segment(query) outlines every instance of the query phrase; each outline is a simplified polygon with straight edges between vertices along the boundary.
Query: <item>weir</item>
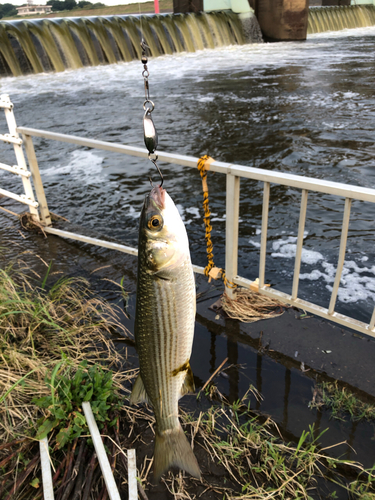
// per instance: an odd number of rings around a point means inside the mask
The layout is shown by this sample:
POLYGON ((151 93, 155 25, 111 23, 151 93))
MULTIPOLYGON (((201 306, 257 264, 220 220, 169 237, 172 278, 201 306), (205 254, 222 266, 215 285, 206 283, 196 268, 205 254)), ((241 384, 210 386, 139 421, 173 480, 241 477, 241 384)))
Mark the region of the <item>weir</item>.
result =
POLYGON ((375 25, 375 5, 352 5, 350 6, 335 6, 310 8, 308 19, 308 26, 307 33, 310 34, 319 33, 329 31, 336 31, 355 28, 366 27, 375 25))
MULTIPOLYGON (((192 52, 206 48, 213 48, 262 41, 260 29, 256 17, 251 15, 251 28, 244 26, 240 15, 228 10, 223 11, 145 16, 111 16, 20 20, 0 22, 0 76, 18 76, 25 74, 56 71, 60 72, 66 69, 76 69, 86 66, 96 66, 100 64, 111 64, 140 58, 140 42, 143 34, 150 56, 157 56, 185 51, 192 52)), ((309 8, 307 34, 375 25, 375 6, 366 5, 309 8)))
POLYGON ((36 73, 69 69, 140 59, 140 42, 143 34, 150 56, 156 56, 178 52, 186 52, 245 43, 241 22, 238 16, 231 11, 207 13, 145 16, 118 16, 18 20, 0 22, 0 76, 17 76, 29 73, 36 73))

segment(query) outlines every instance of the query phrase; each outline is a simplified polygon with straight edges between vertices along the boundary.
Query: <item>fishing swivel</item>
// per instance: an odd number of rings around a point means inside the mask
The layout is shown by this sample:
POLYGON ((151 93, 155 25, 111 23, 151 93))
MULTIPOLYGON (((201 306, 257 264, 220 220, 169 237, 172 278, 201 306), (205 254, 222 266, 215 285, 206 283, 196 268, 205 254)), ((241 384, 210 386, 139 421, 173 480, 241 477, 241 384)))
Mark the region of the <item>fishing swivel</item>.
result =
MULTIPOLYGON (((143 106, 145 112, 143 118, 144 140, 146 147, 149 152, 148 157, 150 161, 154 164, 160 176, 161 181, 160 186, 161 188, 164 181, 163 176, 156 162, 159 157, 155 154, 158 144, 158 136, 151 114, 155 107, 154 103, 150 99, 148 78, 149 76, 149 72, 147 66, 148 59, 146 53, 146 48, 148 48, 143 38, 141 44, 142 53, 141 60, 144 67, 142 74, 144 78, 145 98, 143 106)), ((151 185, 153 186, 152 179, 150 178, 151 185)))

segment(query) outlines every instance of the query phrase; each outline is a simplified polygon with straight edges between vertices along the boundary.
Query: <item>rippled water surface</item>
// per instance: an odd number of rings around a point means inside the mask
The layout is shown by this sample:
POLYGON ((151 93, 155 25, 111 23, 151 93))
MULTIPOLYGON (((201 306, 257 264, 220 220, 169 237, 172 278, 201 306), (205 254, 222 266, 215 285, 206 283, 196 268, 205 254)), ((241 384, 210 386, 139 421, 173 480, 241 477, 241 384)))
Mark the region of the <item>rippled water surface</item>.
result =
MULTIPOLYGON (((151 95, 156 107, 153 117, 159 133, 159 150, 197 156, 208 154, 219 160, 368 187, 375 187, 374 146, 375 111, 375 27, 311 36, 303 43, 257 44, 160 57, 149 61, 151 95)), ((56 73, 1 79, 1 93, 9 93, 15 105, 17 124, 27 126, 143 147, 142 117, 144 93, 140 62, 135 62, 56 73)), ((35 146, 50 209, 76 223, 135 246, 137 242, 138 218, 144 196, 149 191, 148 175, 154 173, 148 161, 35 138, 35 146)), ((309 197, 301 275, 300 295, 324 306, 328 305, 337 260, 344 199, 311 193, 309 197)), ((369 321, 375 296, 374 208, 370 203, 353 202, 346 260, 338 300, 338 310, 364 321, 369 321)), ((272 186, 266 277, 278 289, 290 293, 291 289, 299 210, 300 192, 281 186, 272 186)), ((188 229, 194 264, 205 265, 204 230, 202 226, 202 192, 198 171, 161 163, 165 179, 165 186, 179 207, 188 229)), ((241 184, 239 263, 239 273, 248 278, 257 278, 261 222, 262 188, 260 183, 243 180, 241 184)), ((210 202, 212 213, 215 264, 224 266, 225 195, 225 176, 209 173, 210 202)), ((0 186, 21 192, 21 182, 5 173, 0 173, 0 186)), ((2 145, 0 152, 3 162, 14 162, 10 147, 2 145)))

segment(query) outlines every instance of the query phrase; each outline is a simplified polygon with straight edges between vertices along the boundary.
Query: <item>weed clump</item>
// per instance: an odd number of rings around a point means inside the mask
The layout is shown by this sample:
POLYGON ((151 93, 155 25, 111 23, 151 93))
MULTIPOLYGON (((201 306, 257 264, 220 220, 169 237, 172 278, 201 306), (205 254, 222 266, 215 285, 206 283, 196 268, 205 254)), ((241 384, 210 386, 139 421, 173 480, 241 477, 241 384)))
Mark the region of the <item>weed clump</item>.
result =
MULTIPOLYGON (((90 401, 121 495, 127 497, 127 461, 124 449, 137 448, 138 486, 142 499, 158 497, 150 480, 156 419, 147 407, 130 407, 122 391, 126 392, 125 383, 135 378, 137 370, 123 371, 123 361, 114 348, 110 335, 120 330, 127 335, 114 308, 91 292, 87 281, 80 278, 63 278, 46 288, 47 277, 36 282, 16 268, 0 271, 0 498, 6 500, 26 498, 41 499, 42 495, 38 440, 48 436, 56 500, 106 499, 107 492, 87 430, 86 421, 81 409, 83 401, 90 401)), ((186 413, 181 410, 181 421, 185 431, 189 435, 203 473, 202 481, 188 478, 181 470, 177 475, 170 472, 161 479, 172 498, 193 500, 198 498, 236 500, 308 499, 320 491, 317 487, 318 481, 329 481, 346 490, 350 499, 375 500, 375 475, 373 469, 366 470, 358 463, 328 457, 319 444, 320 437, 312 426, 303 433, 297 445, 284 442, 275 423, 252 412, 247 401, 251 392, 257 399, 262 396, 251 386, 242 400, 232 404, 206 383, 201 390, 202 396, 215 394, 221 402, 204 412, 186 413)))
POLYGON ((82 448, 81 458, 88 454, 89 444, 83 435, 87 434, 87 425, 81 409, 83 401, 90 401, 99 428, 107 430, 116 424, 120 398, 120 390, 132 375, 121 370, 123 360, 117 352, 111 339, 111 334, 129 335, 121 323, 117 309, 92 292, 87 281, 82 278, 62 278, 47 288, 46 284, 50 267, 43 281, 32 276, 29 269, 14 265, 0 271, 0 467, 2 471, 0 482, 0 498, 41 497, 30 492, 30 488, 38 488, 39 453, 37 441, 48 435, 50 446, 59 453, 56 458, 60 463, 61 478, 55 475, 55 480, 73 480, 79 472, 79 466, 72 478, 66 476, 77 463, 74 450, 82 448), (32 474, 35 478, 29 483, 32 474), (110 365, 115 371, 109 370, 110 365))
POLYGON ((82 362, 73 376, 71 368, 65 369, 63 361, 56 365, 50 378, 46 378, 46 383, 50 388, 50 395, 39 398, 35 398, 31 401, 40 408, 45 410, 46 417, 40 419, 35 438, 40 440, 47 436, 50 431, 55 428, 60 429, 55 437, 56 448, 60 449, 80 437, 82 433, 88 434, 88 428, 85 417, 82 413, 82 403, 89 401, 99 429, 102 429, 107 421, 109 428, 116 423, 118 415, 111 420, 110 413, 120 409, 119 396, 114 388, 111 371, 104 372, 99 365, 88 366, 87 360, 82 362))
POLYGON ((320 409, 325 407, 331 411, 331 418, 339 420, 345 420, 348 416, 352 421, 367 420, 375 420, 375 406, 362 401, 345 387, 339 387, 337 381, 334 383, 323 382, 315 386, 312 400, 309 404, 310 409, 315 408, 320 409))

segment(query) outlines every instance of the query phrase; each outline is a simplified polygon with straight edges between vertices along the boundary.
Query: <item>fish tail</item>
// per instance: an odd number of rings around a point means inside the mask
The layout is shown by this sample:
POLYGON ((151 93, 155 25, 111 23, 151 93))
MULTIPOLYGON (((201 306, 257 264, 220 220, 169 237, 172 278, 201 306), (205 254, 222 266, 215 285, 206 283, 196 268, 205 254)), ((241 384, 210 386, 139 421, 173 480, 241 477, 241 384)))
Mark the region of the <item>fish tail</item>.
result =
POLYGON ((187 472, 200 480, 201 474, 197 460, 180 424, 179 427, 159 433, 156 429, 155 438, 154 461, 154 478, 158 481, 163 473, 170 469, 173 465, 187 472))

